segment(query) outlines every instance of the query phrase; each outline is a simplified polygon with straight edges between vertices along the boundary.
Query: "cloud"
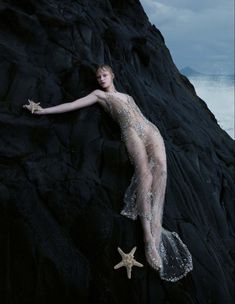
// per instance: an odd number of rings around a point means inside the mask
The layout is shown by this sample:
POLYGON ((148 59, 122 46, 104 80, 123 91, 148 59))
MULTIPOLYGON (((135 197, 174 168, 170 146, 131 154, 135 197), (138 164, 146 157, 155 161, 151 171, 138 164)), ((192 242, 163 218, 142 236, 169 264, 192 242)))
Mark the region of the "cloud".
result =
POLYGON ((178 68, 181 68, 188 65, 204 73, 234 73, 234 13, 233 15, 234 7, 233 0, 207 0, 203 1, 187 0, 166 0, 162 1, 148 0, 139 0, 149 18, 150 22, 155 24, 157 28, 161 31, 165 39, 167 45, 172 55, 174 61, 178 68))
POLYGON ((223 0, 223 2, 220 0, 206 0, 202 1, 198 0, 199 1, 191 0, 163 0, 161 1, 148 0, 140 2, 157 2, 162 3, 169 7, 182 8, 187 9, 198 12, 203 11, 209 8, 217 8, 223 6, 228 6, 231 4, 232 0, 223 0))

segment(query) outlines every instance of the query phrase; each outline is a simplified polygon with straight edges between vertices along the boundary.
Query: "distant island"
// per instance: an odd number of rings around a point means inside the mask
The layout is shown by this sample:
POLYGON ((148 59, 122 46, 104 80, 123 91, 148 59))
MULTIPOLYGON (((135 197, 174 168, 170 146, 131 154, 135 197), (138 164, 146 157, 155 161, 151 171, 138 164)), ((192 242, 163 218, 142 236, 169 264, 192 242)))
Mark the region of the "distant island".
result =
POLYGON ((180 70, 180 73, 184 75, 186 75, 184 76, 191 78, 189 77, 195 78, 193 77, 208 78, 218 79, 221 78, 226 78, 232 80, 234 80, 235 76, 234 74, 227 75, 223 74, 206 74, 199 72, 188 66, 185 67, 180 70))

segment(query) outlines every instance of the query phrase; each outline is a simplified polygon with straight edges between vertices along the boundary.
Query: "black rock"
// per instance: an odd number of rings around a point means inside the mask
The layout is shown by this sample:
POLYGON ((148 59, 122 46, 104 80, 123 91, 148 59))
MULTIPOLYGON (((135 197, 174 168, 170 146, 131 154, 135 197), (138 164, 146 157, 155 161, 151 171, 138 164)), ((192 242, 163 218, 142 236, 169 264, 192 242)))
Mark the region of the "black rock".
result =
POLYGON ((234 298, 234 215, 234 141, 220 127, 204 101, 196 95, 193 85, 177 69, 158 29, 150 23, 138 0, 81 1, 29 0, 6 0, 0 2, 0 120, 1 124, 0 133, 0 245, 0 304, 93 303, 157 303, 204 304, 231 303, 234 298), (160 280, 158 273, 148 266, 145 259, 142 231, 140 221, 132 221, 120 215, 123 204, 123 195, 133 173, 126 149, 120 138, 120 129, 98 104, 72 112, 56 115, 33 115, 21 107, 30 98, 46 107, 74 100, 85 95, 97 87, 94 73, 96 65, 102 63, 111 64, 115 72, 117 89, 132 95, 146 117, 160 129, 165 141, 168 159, 168 180, 163 224, 166 229, 178 232, 193 255, 194 270, 176 284, 160 280), (143 268, 134 268, 131 281, 127 279, 125 269, 114 270, 113 266, 120 261, 118 246, 127 252, 136 245, 136 259, 144 264, 143 268))

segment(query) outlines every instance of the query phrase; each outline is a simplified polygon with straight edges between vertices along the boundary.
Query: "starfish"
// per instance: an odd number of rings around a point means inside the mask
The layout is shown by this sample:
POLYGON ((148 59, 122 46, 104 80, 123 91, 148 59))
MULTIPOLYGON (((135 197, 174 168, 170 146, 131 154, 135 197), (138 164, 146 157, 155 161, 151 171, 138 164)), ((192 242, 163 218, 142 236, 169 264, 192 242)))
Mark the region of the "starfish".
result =
POLYGON ((122 251, 120 247, 117 248, 119 252, 122 257, 122 261, 116 265, 115 264, 114 269, 117 269, 123 266, 125 266, 127 271, 127 276, 130 280, 131 279, 131 275, 132 267, 134 266, 143 267, 143 264, 142 264, 138 262, 134 259, 134 252, 135 252, 137 248, 136 246, 128 253, 127 254, 122 251))
POLYGON ((33 113, 34 113, 35 110, 38 110, 42 108, 39 106, 40 102, 38 103, 33 102, 32 100, 28 99, 29 103, 28 109, 30 109, 32 114, 33 113))

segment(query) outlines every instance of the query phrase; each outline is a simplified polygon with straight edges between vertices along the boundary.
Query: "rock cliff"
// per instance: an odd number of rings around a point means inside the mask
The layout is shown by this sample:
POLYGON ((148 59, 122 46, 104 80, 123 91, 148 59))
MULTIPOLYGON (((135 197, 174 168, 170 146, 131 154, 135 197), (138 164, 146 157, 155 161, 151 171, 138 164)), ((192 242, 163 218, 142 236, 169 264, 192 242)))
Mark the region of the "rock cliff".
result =
POLYGON ((90 303, 111 303, 207 304, 232 303, 234 282, 234 232, 235 214, 233 190, 234 158, 234 141, 220 127, 204 101, 197 96, 192 83, 177 70, 160 32, 149 20, 138 0, 72 0, 62 1, 4 0, 0 4, 0 203, 1 270, 0 299, 1 304, 90 303), (168 161, 168 180, 163 224, 165 228, 179 233, 193 255, 194 270, 183 279, 175 283, 165 282, 146 264, 140 220, 132 221, 120 215, 124 191, 129 184, 133 171, 124 145, 121 141, 119 128, 98 104, 72 112, 57 115, 33 116, 22 108, 29 97, 46 107, 74 100, 85 95, 97 87, 94 71, 96 64, 109 63, 114 69, 117 89, 132 95, 146 117, 158 127, 165 139, 168 161), (114 270, 113 266, 120 261, 118 245, 126 252, 136 245, 136 259, 144 264, 143 268, 134 268, 131 281, 127 279, 125 269, 114 270))

